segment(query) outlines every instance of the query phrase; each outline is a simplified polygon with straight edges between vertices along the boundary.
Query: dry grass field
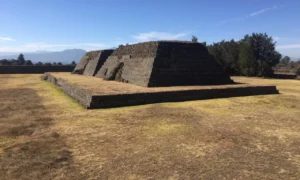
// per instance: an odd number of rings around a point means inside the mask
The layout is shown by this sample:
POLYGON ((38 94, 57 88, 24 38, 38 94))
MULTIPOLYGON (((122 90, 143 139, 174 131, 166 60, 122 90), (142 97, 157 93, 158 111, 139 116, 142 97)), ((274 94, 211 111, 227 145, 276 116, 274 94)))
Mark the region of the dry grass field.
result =
POLYGON ((281 94, 275 95, 229 98, 175 103, 167 103, 97 110, 86 110, 51 84, 40 80, 39 75, 0 75, 0 179, 73 179, 211 179, 300 179, 300 81, 294 80, 273 80, 237 77, 232 78, 237 81, 245 81, 254 84, 276 84, 281 94))

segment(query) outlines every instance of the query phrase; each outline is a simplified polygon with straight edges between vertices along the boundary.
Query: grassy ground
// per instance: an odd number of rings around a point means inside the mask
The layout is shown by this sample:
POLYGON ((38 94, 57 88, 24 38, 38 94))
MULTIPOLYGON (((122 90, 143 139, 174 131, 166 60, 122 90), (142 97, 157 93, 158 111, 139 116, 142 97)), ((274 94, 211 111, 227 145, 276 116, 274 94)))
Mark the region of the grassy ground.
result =
POLYGON ((236 77, 235 80, 248 82, 256 84, 276 84, 281 94, 277 95, 258 96, 158 104, 99 110, 86 110, 49 83, 41 81, 38 75, 0 75, 0 179, 131 179, 300 179, 300 81, 292 80, 272 80, 236 77))

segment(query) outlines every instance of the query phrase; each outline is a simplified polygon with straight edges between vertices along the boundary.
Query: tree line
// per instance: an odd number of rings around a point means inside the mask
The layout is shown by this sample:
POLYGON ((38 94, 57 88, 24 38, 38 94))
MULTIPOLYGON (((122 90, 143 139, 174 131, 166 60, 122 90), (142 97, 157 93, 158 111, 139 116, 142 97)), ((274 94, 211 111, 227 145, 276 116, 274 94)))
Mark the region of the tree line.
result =
MULTIPOLYGON (((210 54, 214 56, 217 61, 222 65, 225 71, 232 75, 252 76, 265 77, 270 77, 274 74, 274 70, 280 70, 280 72, 292 72, 300 75, 300 58, 297 62, 291 61, 290 57, 286 56, 282 58, 282 56, 279 52, 275 50, 276 43, 273 38, 269 36, 265 33, 253 33, 250 35, 245 35, 242 40, 237 41, 233 39, 229 41, 224 40, 220 42, 214 43, 210 45, 206 45, 206 42, 202 42, 203 45, 206 46, 210 54)), ((198 42, 198 38, 196 36, 192 36, 191 42, 198 42)))
POLYGON ((245 35, 242 40, 236 41, 233 39, 229 41, 224 40, 207 46, 208 50, 223 67, 226 71, 232 75, 255 76, 265 77, 269 77, 273 75, 273 71, 272 67, 275 67, 280 61, 282 57, 280 53, 275 50, 276 43, 273 38, 269 36, 265 33, 253 33, 250 35, 245 35))
MULTIPOLYGON (((291 61, 288 56, 282 57, 280 53, 275 50, 276 43, 273 38, 269 36, 265 33, 253 33, 250 35, 245 35, 242 40, 237 41, 233 39, 229 41, 223 41, 207 45, 205 41, 201 43, 206 46, 209 52, 223 67, 225 71, 232 75, 254 76, 263 77, 270 77, 273 75, 274 71, 273 72, 274 67, 279 67, 294 68, 296 72, 300 74, 300 61, 296 62, 291 61)), ((16 60, 14 59, 8 60, 6 59, 0 60, 0 65, 33 65, 33 63, 29 60, 25 60, 24 55, 20 54, 16 60)), ((41 66, 64 65, 60 62, 52 62, 54 63, 46 62, 48 63, 37 62, 34 65, 41 66)), ((191 40, 193 42, 198 42, 198 38, 194 35, 191 40)), ((77 65, 74 61, 70 65, 77 65)))
MULTIPOLYGON (((47 63, 38 62, 34 64, 33 64, 31 60, 25 60, 25 58, 23 54, 21 53, 18 57, 17 59, 4 59, 0 60, 0 65, 13 66, 19 65, 28 66, 34 66, 32 65, 39 66, 59 66, 64 65, 60 62, 45 62, 47 63)), ((76 65, 75 61, 72 61, 71 64, 66 64, 69 65, 74 65, 74 66, 76 65)))

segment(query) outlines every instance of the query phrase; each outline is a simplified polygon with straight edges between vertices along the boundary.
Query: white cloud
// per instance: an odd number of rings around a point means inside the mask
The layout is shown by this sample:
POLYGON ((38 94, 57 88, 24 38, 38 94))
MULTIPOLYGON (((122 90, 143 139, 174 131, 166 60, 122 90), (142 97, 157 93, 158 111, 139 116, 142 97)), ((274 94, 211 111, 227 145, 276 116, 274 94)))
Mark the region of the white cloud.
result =
POLYGON ((187 33, 178 33, 176 34, 164 32, 158 32, 152 31, 154 32, 142 33, 141 33, 137 35, 136 35, 132 37, 139 41, 143 41, 160 40, 174 40, 187 36, 187 33))
POLYGON ((0 37, 0 41, 15 41, 17 40, 7 37, 0 37))
POLYGON ((287 44, 289 45, 284 45, 278 46, 275 48, 280 49, 299 49, 300 48, 300 44, 287 44))
POLYGON ((275 5, 275 6, 267 8, 265 8, 261 10, 251 13, 249 16, 256 16, 260 14, 264 13, 268 11, 277 9, 279 7, 275 5))
POLYGON ((280 37, 276 36, 274 36, 273 39, 275 41, 277 41, 281 39, 280 37))
POLYGON ((0 48, 0 52, 30 52, 47 50, 48 51, 57 51, 72 48, 79 48, 87 50, 91 50, 107 48, 108 46, 104 44, 96 43, 87 43, 69 44, 50 44, 42 42, 38 43, 29 43, 17 46, 1 46, 0 48))

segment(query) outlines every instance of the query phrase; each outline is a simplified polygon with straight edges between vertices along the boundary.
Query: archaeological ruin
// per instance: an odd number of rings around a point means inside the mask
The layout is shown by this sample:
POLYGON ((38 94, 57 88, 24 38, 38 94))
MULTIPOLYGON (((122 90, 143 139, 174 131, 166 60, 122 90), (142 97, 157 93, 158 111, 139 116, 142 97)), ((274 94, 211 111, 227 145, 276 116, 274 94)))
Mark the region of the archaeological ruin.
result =
POLYGON ((80 74, 92 76, 96 76, 95 75, 99 70, 102 66, 106 60, 108 56, 110 56, 113 51, 114 50, 100 50, 98 51, 92 51, 88 52, 82 57, 80 61, 76 66, 72 73, 75 74, 80 74))
MULTIPOLYGON (((98 72, 94 76, 109 80, 114 80, 138 85, 146 87, 176 86, 191 85, 207 85, 228 84, 232 84, 233 82, 228 75, 224 72, 222 67, 218 64, 214 57, 210 55, 206 47, 200 43, 193 43, 189 41, 155 41, 151 42, 147 42, 130 45, 121 46, 112 52, 108 57, 98 72)), ((86 54, 74 70, 85 75, 91 75, 97 71, 100 66, 95 68, 96 63, 88 59, 94 59, 98 60, 98 56, 94 58, 99 51, 93 51, 86 54)), ((107 51, 102 51, 102 53, 107 51)))
POLYGON ((258 85, 254 85, 237 82, 236 84, 231 80, 230 76, 224 72, 222 67, 218 63, 209 53, 206 47, 202 44, 183 41, 155 41, 123 46, 113 50, 92 51, 85 54, 72 73, 45 73, 42 79, 50 82, 58 87, 67 94, 75 99, 84 107, 88 109, 117 107, 152 103, 171 102, 220 98, 256 95, 275 94, 279 93, 275 86, 258 85))

